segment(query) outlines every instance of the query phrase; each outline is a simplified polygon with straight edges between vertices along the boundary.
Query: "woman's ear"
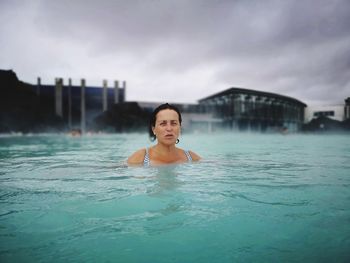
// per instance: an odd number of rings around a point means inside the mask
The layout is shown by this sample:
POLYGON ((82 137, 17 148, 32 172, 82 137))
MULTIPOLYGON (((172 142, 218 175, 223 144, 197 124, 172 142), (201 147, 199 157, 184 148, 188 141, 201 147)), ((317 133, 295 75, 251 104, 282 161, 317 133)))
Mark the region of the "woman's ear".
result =
POLYGON ((154 133, 155 128, 156 127, 152 126, 152 131, 155 136, 155 131, 154 133))

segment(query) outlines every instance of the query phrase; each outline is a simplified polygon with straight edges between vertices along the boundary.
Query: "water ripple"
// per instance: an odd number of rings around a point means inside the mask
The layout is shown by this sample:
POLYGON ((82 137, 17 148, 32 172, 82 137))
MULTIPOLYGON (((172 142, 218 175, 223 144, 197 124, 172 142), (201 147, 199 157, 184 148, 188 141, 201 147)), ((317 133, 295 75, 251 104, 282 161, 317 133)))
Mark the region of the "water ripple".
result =
POLYGON ((238 198, 246 200, 252 202, 262 204, 281 206, 304 206, 309 204, 310 202, 305 200, 297 202, 275 202, 260 200, 249 197, 241 193, 221 193, 223 196, 231 198, 238 198))

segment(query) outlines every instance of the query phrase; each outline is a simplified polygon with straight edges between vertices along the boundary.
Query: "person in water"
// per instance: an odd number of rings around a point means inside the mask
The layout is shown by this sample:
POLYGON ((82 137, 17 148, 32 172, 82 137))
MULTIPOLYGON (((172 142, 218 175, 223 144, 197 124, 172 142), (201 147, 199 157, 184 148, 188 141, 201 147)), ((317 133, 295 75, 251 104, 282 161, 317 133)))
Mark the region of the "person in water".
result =
POLYGON ((152 113, 149 126, 149 134, 153 142, 157 138, 157 144, 149 148, 140 149, 130 156, 126 162, 130 165, 142 165, 146 166, 182 163, 200 160, 200 156, 193 152, 181 149, 175 146, 179 143, 179 136, 181 132, 181 125, 182 119, 181 114, 177 107, 176 107, 167 103, 159 106, 152 113))

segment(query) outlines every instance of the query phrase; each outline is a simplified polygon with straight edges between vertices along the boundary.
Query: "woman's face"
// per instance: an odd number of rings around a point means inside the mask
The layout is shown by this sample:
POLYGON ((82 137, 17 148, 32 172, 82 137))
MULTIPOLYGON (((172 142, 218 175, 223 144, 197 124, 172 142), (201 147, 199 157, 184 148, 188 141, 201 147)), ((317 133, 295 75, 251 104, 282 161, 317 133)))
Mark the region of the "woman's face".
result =
POLYGON ((170 145, 175 144, 180 134, 181 127, 180 125, 178 113, 176 111, 169 109, 166 109, 159 111, 156 116, 155 126, 151 128, 154 134, 155 134, 159 143, 162 143, 166 145, 170 145))

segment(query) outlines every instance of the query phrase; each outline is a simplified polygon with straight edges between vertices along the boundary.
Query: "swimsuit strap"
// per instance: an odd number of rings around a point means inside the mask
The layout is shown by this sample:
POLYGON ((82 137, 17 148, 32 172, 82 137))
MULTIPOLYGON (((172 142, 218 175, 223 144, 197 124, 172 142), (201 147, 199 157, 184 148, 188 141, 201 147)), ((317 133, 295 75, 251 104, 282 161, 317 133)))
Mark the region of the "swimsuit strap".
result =
POLYGON ((145 167, 146 166, 150 166, 150 164, 149 151, 147 147, 146 150, 146 151, 143 163, 145 167))
MULTIPOLYGON (((143 162, 144 166, 150 166, 150 163, 149 150, 150 149, 146 148, 146 152, 144 157, 144 161, 143 162)), ((184 150, 186 156, 188 160, 188 162, 192 162, 192 158, 188 150, 184 150)))
POLYGON ((188 162, 192 162, 192 158, 188 150, 184 150, 185 153, 187 157, 188 161, 188 162))

